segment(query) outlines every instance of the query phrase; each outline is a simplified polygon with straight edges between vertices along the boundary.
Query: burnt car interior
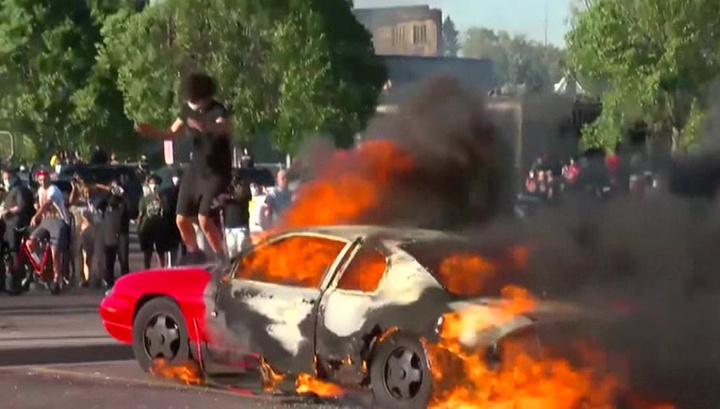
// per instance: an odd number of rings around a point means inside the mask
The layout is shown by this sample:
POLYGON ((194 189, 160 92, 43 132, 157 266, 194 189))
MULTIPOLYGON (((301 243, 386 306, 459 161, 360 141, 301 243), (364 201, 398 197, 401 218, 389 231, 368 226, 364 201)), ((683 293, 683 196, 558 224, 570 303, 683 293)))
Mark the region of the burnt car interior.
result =
POLYGON ((451 295, 461 299, 481 297, 499 297, 504 286, 515 279, 520 280, 523 269, 519 267, 515 259, 512 247, 485 247, 463 240, 424 240, 401 244, 399 247, 415 258, 422 266, 426 268, 447 292, 451 295))

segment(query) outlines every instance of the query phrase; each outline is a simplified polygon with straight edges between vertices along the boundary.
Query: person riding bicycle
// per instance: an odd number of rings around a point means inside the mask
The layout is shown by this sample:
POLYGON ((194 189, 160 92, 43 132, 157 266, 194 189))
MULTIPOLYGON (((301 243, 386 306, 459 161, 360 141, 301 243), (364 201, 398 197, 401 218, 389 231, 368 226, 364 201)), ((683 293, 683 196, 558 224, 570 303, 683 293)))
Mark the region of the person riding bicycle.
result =
MULTIPOLYGON (((16 256, 20 248, 23 232, 18 231, 28 226, 34 214, 33 199, 33 195, 29 188, 22 182, 14 170, 7 169, 2 172, 2 178, 3 184, 7 192, 3 202, 3 222, 4 232, 2 241, 2 245, 9 255, 11 260, 18 260, 16 256)), ((5 290, 9 293, 13 293, 19 290, 12 274, 5 277, 5 290)), ((0 269, 0 275, 7 272, 17 271, 19 266, 3 266, 6 268, 0 269)))
POLYGON ((37 172, 36 179, 39 184, 37 195, 36 213, 30 221, 30 226, 34 228, 27 242, 29 250, 33 251, 42 237, 49 235, 50 239, 54 278, 51 288, 52 293, 58 293, 63 285, 63 272, 64 258, 69 255, 70 235, 70 217, 65 205, 65 200, 59 188, 51 183, 49 172, 42 170, 37 172))

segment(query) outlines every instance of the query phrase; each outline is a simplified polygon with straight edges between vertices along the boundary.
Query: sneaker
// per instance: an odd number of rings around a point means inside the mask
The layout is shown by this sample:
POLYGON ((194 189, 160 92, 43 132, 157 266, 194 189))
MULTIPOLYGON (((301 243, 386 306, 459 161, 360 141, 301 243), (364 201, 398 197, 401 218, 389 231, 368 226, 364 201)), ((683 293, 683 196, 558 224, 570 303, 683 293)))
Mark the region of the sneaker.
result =
POLYGON ((54 295, 59 295, 61 292, 61 283, 58 281, 54 281, 50 284, 49 289, 51 294, 54 295))

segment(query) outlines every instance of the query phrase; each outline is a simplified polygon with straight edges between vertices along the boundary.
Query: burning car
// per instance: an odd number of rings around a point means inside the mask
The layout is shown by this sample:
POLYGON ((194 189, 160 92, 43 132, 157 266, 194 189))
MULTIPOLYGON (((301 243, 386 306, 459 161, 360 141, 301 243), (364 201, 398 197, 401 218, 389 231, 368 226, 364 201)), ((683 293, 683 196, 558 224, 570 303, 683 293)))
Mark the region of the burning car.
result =
MULTIPOLYGON (((286 231, 268 238, 224 265, 143 271, 121 278, 101 303, 100 313, 107 331, 118 340, 132 345, 138 363, 148 371, 159 358, 173 366, 195 360, 206 379, 240 372, 248 361, 259 365, 266 387, 272 390, 281 378, 297 379, 297 391, 307 391, 309 381, 332 383, 347 388, 370 388, 379 407, 406 408, 427 407, 435 385, 443 380, 431 371, 439 356, 435 351, 460 311, 473 311, 475 324, 455 333, 460 349, 482 350, 488 368, 504 364, 504 340, 520 340, 525 354, 539 349, 535 326, 547 319, 571 317, 574 311, 532 302, 503 284, 523 264, 523 249, 510 247, 479 256, 463 256, 462 249, 471 247, 467 240, 448 233, 417 229, 368 226, 325 226, 286 231), (516 296, 507 297, 508 290, 516 296)), ((463 352, 446 348, 457 356, 463 352)))

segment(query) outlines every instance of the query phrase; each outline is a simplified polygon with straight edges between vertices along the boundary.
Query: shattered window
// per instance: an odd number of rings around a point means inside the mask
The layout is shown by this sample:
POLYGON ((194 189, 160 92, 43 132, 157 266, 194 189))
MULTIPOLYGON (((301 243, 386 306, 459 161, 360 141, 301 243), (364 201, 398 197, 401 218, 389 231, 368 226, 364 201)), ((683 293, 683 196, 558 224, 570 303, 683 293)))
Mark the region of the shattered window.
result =
POLYGON ((500 296, 503 287, 509 284, 522 284, 527 254, 526 250, 520 246, 509 245, 493 247, 479 246, 470 242, 447 240, 434 241, 420 241, 404 244, 399 246, 423 266, 451 295, 462 297, 489 297, 500 296))
POLYGON ((240 261, 234 275, 238 279, 244 279, 279 284, 315 288, 319 287, 326 272, 331 266, 346 244, 345 242, 316 237, 296 236, 283 239, 258 248, 245 256, 240 261))
POLYGON ((386 269, 386 259, 384 255, 374 248, 370 246, 362 246, 345 270, 338 284, 338 288, 345 290, 350 290, 366 292, 374 292, 377 288, 380 281, 386 269))

